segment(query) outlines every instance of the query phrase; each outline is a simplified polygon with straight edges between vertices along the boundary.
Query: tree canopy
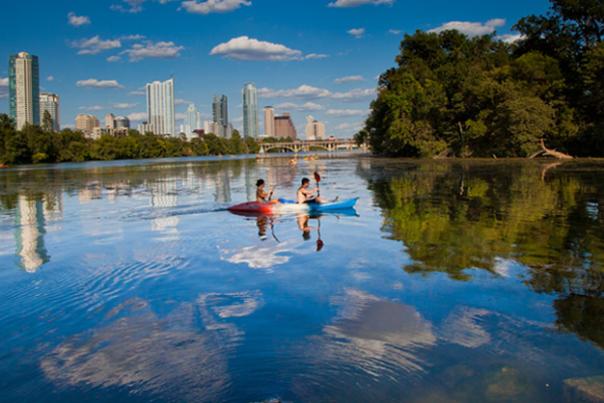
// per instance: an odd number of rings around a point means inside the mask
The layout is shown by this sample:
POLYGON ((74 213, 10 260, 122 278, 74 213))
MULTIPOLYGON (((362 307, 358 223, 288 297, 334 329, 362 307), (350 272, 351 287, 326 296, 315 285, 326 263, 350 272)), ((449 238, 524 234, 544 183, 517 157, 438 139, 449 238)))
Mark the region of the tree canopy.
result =
POLYGON ((369 143, 375 153, 394 156, 429 157, 439 156, 478 157, 526 157, 540 149, 541 138, 550 146, 579 156, 604 156, 604 45, 601 40, 604 29, 604 4, 599 0, 552 0, 552 7, 548 15, 523 17, 515 26, 521 38, 513 43, 506 43, 498 39, 495 34, 469 38, 456 30, 433 33, 420 31, 404 37, 396 60, 397 66, 380 75, 377 99, 371 103, 371 111, 364 128, 356 136, 357 141, 369 143))

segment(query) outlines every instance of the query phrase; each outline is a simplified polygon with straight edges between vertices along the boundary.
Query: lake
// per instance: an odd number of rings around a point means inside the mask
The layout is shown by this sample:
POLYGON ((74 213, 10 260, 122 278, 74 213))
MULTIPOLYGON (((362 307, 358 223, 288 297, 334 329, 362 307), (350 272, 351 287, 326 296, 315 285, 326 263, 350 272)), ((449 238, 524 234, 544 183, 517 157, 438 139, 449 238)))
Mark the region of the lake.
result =
POLYGON ((212 161, 205 158, 142 162, 87 163, 0 170, 0 400, 5 401, 303 401, 404 401, 408 402, 499 401, 561 402, 582 399, 601 400, 604 393, 604 161, 423 161, 378 159, 357 156, 298 162, 294 167, 284 158, 212 161), (355 209, 314 216, 243 217, 229 213, 225 207, 254 198, 257 177, 276 185, 276 196, 292 198, 300 179, 316 171, 322 174, 321 190, 323 197, 360 198, 355 209))

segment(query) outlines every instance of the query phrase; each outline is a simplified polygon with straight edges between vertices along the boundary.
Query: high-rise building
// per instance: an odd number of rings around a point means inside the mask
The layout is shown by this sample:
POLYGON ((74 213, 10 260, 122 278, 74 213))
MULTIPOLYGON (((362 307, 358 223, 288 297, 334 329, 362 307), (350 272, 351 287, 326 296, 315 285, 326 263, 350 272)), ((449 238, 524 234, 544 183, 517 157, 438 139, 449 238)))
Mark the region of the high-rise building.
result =
POLYGON ((170 79, 162 82, 156 81, 146 84, 148 122, 153 133, 167 135, 176 135, 174 105, 174 80, 170 79))
POLYGON ((257 138, 259 130, 258 125, 258 104, 257 91, 255 85, 252 83, 246 83, 243 89, 243 128, 244 136, 247 136, 257 138))
POLYGON ((60 107, 59 96, 55 94, 51 93, 40 93, 39 99, 40 109, 40 119, 42 124, 45 122, 43 121, 45 112, 49 113, 52 120, 52 130, 56 131, 60 131, 60 107))
POLYGON ((287 137, 293 140, 295 140, 297 136, 296 130, 290 115, 289 113, 283 113, 282 115, 276 116, 274 120, 275 124, 275 136, 280 138, 287 137))
POLYGON ((185 118, 184 131, 187 137, 191 138, 195 135, 194 131, 202 128, 201 119, 201 115, 194 104, 190 104, 187 109, 185 118))
POLYGON ((21 52, 15 55, 11 55, 9 59, 9 114, 15 120, 17 129, 22 129, 25 124, 40 125, 39 84, 39 70, 38 57, 25 52, 21 52))
POLYGON ((315 119, 310 115, 306 116, 307 124, 305 130, 306 140, 322 140, 325 136, 325 124, 315 119))
POLYGON ((267 137, 274 137, 275 133, 275 121, 274 108, 271 106, 266 106, 264 109, 264 135, 267 137))
POLYGON ((113 129, 116 127, 115 116, 113 113, 109 113, 105 115, 105 128, 109 129, 113 129))
POLYGON ((97 118, 93 115, 87 114, 77 114, 75 121, 75 126, 76 130, 82 131, 85 135, 90 136, 93 132, 95 128, 99 127, 99 122, 97 118))
POLYGON ((213 122, 217 124, 217 132, 213 133, 221 137, 229 137, 230 135, 229 129, 228 110, 228 99, 226 95, 216 95, 213 99, 212 109, 213 115, 213 122))
POLYGON ((114 128, 117 129, 129 129, 130 127, 130 121, 128 117, 122 116, 116 116, 114 120, 114 128))

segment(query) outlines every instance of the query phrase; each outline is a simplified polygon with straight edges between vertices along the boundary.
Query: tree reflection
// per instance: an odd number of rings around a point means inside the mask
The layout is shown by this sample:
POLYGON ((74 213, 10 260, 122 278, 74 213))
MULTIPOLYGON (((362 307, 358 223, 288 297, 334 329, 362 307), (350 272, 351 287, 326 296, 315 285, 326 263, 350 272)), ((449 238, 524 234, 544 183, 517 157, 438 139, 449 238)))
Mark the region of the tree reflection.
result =
POLYGON ((396 240, 402 241, 413 263, 404 267, 407 272, 421 274, 443 272, 453 279, 466 281, 472 278, 467 269, 476 268, 485 270, 497 275, 498 260, 510 259, 527 266, 526 284, 538 292, 559 294, 556 309, 561 327, 604 346, 602 315, 604 284, 604 214, 601 207, 604 202, 604 168, 596 163, 549 164, 533 162, 492 163, 442 162, 402 163, 397 170, 384 161, 376 160, 368 166, 366 162, 358 167, 359 173, 368 180, 376 202, 383 210, 383 230, 396 240))

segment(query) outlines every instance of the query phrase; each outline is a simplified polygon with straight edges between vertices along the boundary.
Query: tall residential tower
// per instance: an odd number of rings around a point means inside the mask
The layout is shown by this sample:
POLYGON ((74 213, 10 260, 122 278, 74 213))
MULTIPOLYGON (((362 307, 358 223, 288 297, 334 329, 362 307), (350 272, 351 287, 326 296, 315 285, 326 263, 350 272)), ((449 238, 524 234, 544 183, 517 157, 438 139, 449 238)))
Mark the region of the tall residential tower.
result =
POLYGON ((267 137, 274 137, 275 135, 275 119, 274 108, 271 106, 267 106, 265 107, 264 108, 264 135, 267 137))
POLYGON ((9 112, 11 117, 15 120, 17 129, 22 129, 25 124, 31 124, 40 125, 39 70, 38 57, 25 52, 21 52, 15 55, 11 55, 9 59, 9 112))
POLYGON ((255 85, 252 83, 246 83, 243 89, 243 128, 244 136, 248 136, 257 139, 259 130, 258 127, 258 106, 257 91, 255 85))
POLYGON ((213 99, 212 109, 213 115, 213 121, 218 132, 219 133, 213 133, 221 137, 230 137, 230 128, 228 118, 228 100, 226 95, 216 95, 213 99))
POLYGON ((176 135, 175 123, 174 100, 174 80, 170 79, 162 82, 156 81, 146 84, 148 122, 150 130, 155 134, 162 135, 176 135))

